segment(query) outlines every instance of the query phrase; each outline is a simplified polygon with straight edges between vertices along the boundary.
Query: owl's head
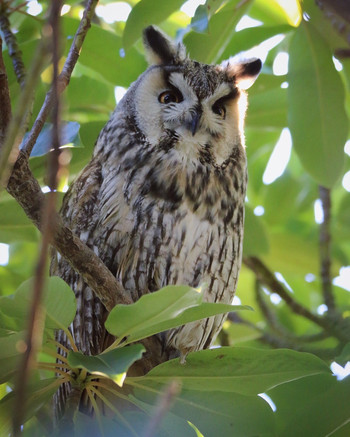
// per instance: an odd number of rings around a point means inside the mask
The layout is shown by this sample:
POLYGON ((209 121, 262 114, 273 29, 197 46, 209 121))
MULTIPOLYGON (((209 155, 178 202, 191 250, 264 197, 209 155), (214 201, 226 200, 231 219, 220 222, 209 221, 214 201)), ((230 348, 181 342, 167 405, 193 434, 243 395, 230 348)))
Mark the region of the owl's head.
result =
POLYGON ((254 81, 261 70, 261 60, 254 59, 238 63, 226 62, 220 65, 206 65, 187 58, 184 45, 175 43, 159 30, 151 26, 144 30, 144 46, 150 66, 133 86, 133 100, 136 124, 151 145, 173 150, 179 160, 186 164, 190 162, 212 160, 214 164, 221 165, 233 152, 236 147, 243 147, 242 131, 246 105, 245 91, 254 81))

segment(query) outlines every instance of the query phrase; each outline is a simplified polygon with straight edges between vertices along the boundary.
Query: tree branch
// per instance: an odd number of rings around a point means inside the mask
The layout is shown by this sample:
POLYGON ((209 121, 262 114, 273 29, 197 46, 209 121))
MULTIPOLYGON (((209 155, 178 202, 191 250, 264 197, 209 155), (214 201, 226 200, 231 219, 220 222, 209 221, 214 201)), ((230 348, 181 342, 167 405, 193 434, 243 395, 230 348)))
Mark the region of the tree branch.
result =
POLYGON ((324 328, 326 324, 322 318, 312 313, 296 301, 294 299, 286 290, 282 284, 282 283, 278 281, 274 275, 263 263, 259 258, 255 257, 246 257, 243 261, 246 266, 254 272, 257 278, 260 282, 264 284, 272 291, 279 295, 292 310, 296 314, 300 315, 310 320, 316 324, 324 328))
MULTIPOLYGON (((51 244, 71 265, 83 278, 84 280, 99 298, 109 312, 117 303, 126 304, 132 303, 130 297, 126 294, 124 289, 96 254, 90 249, 64 225, 61 217, 56 212, 53 222, 53 234, 51 244)), ((27 160, 27 155, 21 151, 15 165, 7 187, 8 192, 14 197, 21 206, 26 214, 41 232, 43 229, 42 206, 44 202, 44 195, 37 180, 32 176, 27 160)))
POLYGON ((323 296, 324 296, 324 302, 327 306, 329 311, 335 311, 335 304, 332 287, 331 274, 331 233, 330 229, 331 215, 331 205, 330 190, 321 186, 319 188, 320 198, 323 210, 323 220, 320 226, 319 244, 320 250, 320 272, 323 296))
MULTIPOLYGON (((69 83, 71 75, 79 57, 81 49, 87 33, 91 25, 91 21, 93 17, 98 0, 89 0, 85 8, 83 16, 78 29, 76 33, 63 68, 58 78, 57 84, 59 93, 63 92, 69 83)), ((54 102, 53 97, 53 90, 51 89, 46 95, 45 100, 22 149, 29 158, 31 152, 48 116, 54 102)))

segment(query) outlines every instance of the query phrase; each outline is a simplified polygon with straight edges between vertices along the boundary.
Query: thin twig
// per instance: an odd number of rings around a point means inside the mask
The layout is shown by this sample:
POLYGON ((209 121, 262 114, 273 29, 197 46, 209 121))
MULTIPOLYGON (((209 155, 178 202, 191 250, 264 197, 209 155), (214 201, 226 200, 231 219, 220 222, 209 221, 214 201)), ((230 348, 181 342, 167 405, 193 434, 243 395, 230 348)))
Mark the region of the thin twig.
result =
POLYGON ((331 273, 331 232, 330 228, 331 222, 331 204, 330 189, 320 186, 319 187, 319 191, 323 212, 323 220, 320 226, 320 233, 319 237, 320 241, 320 272, 323 296, 324 300, 329 312, 335 311, 335 302, 332 288, 331 273))
POLYGON ((260 282, 256 279, 255 286, 255 294, 257 302, 262 313, 265 319, 272 330, 281 335, 287 335, 286 329, 279 323, 277 318, 275 314, 268 305, 264 299, 262 292, 262 288, 260 282))
POLYGON ((34 90, 39 79, 42 68, 44 64, 47 52, 47 44, 44 38, 39 45, 35 55, 26 79, 25 85, 17 103, 16 109, 10 122, 6 132, 6 137, 1 149, 0 162, 0 180, 2 184, 6 186, 8 178, 11 172, 14 163, 18 154, 18 147, 23 137, 26 128, 28 112, 31 108, 34 97, 34 90))
POLYGON ((17 81, 23 90, 25 84, 26 72, 24 64, 22 58, 22 53, 18 45, 16 38, 11 29, 9 20, 6 11, 2 11, 0 14, 0 31, 2 34, 7 46, 9 55, 11 57, 13 66, 17 81))
POLYGON ((294 313, 310 320, 316 324, 324 328, 328 328, 328 324, 326 320, 312 313, 306 308, 296 301, 286 290, 281 282, 279 282, 272 272, 267 268, 259 258, 255 257, 246 257, 243 261, 246 266, 254 272, 257 278, 260 282, 264 284, 272 291, 280 296, 284 301, 292 310, 294 313))
MULTIPOLYGON (((76 33, 63 68, 62 71, 58 77, 57 83, 58 87, 58 93, 62 93, 69 83, 71 75, 78 59, 85 38, 88 31, 91 26, 91 22, 98 0, 88 0, 83 16, 78 29, 76 33)), ((48 116, 54 102, 52 89, 46 94, 45 100, 22 149, 29 158, 31 152, 48 116)))
POLYGON ((42 215, 43 217, 43 225, 42 240, 34 278, 33 293, 33 297, 31 304, 26 343, 27 347, 20 364, 16 389, 16 396, 14 401, 13 424, 13 433, 15 437, 20 434, 26 407, 23 401, 26 397, 28 379, 35 364, 36 356, 41 346, 44 326, 44 315, 41 303, 44 290, 44 286, 50 241, 53 231, 52 220, 56 210, 56 192, 58 165, 59 141, 59 105, 57 89, 58 52, 59 30, 59 21, 61 6, 61 1, 57 0, 52 0, 49 23, 52 37, 53 67, 53 83, 54 97, 56 104, 53 121, 53 136, 52 140, 55 153, 54 158, 50 160, 53 167, 48 169, 50 186, 51 191, 47 197, 42 215))
POLYGON ((5 66, 2 55, 2 40, 0 36, 0 103, 1 101, 0 110, 0 154, 1 152, 1 147, 4 141, 7 128, 8 128, 11 118, 11 102, 9 88, 8 80, 5 66))
POLYGON ((181 390, 180 384, 176 381, 172 381, 164 390, 157 402, 153 416, 150 419, 143 434, 143 437, 153 437, 155 434, 157 429, 160 425, 163 419, 170 409, 173 403, 175 398, 181 390))

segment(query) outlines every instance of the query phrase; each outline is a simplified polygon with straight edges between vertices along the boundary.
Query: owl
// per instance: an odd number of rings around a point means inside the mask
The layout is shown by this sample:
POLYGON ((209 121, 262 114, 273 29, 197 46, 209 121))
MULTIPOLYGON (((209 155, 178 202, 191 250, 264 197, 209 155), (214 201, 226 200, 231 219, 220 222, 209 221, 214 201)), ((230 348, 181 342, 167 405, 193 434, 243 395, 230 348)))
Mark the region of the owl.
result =
MULTIPOLYGON (((170 284, 183 284, 195 287, 206 283, 203 300, 207 302, 231 303, 235 292, 241 261, 247 174, 243 130, 246 102, 245 89, 253 83, 261 68, 261 60, 255 59, 239 62, 226 62, 221 65, 208 65, 189 59, 183 45, 175 43, 154 26, 144 29, 144 47, 150 66, 131 86, 99 135, 91 161, 71 186, 64 199, 61 213, 66 225, 96 253, 120 282, 134 302, 142 296, 170 284)), ((84 281, 58 253, 52 259, 51 274, 60 276, 71 285, 77 297, 77 313, 71 329, 77 347, 86 354, 98 354, 112 342, 103 325, 107 315, 101 303, 84 281)), ((148 367, 178 355, 184 358, 189 352, 208 348, 220 330, 225 317, 219 315, 190 323, 157 336, 148 367)), ((59 339, 62 343, 66 342, 61 332, 59 339)))

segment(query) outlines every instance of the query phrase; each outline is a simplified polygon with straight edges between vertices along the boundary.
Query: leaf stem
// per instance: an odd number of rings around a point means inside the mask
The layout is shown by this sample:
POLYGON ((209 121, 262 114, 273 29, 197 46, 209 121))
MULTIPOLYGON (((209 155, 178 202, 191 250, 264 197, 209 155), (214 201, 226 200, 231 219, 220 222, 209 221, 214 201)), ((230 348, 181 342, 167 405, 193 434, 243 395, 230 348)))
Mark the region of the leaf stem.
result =
POLYGON ((114 406, 100 391, 94 387, 90 385, 89 384, 89 389, 101 399, 105 405, 109 407, 116 415, 120 421, 122 423, 128 428, 135 437, 138 437, 137 434, 131 426, 124 418, 120 412, 114 406))

